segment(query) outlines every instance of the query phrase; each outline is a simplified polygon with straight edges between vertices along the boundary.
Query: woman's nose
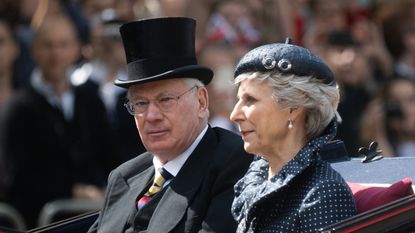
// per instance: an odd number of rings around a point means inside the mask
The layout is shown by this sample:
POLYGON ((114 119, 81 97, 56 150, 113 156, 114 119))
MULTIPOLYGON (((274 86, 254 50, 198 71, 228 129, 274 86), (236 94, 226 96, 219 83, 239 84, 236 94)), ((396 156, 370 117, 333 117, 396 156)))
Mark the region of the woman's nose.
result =
POLYGON ((242 115, 239 102, 237 102, 232 111, 230 115, 230 120, 237 123, 242 119, 242 115))

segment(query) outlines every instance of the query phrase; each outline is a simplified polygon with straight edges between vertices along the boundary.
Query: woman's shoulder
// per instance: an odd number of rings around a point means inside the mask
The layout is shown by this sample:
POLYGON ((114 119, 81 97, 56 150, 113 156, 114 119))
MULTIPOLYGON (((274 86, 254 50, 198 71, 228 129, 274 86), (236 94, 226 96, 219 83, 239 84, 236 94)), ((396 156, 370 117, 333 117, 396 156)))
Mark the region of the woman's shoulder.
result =
POLYGON ((351 195, 350 189, 348 185, 342 176, 335 170, 331 167, 329 162, 322 161, 317 164, 319 165, 314 166, 314 171, 311 177, 312 183, 313 183, 312 188, 315 190, 319 190, 323 191, 327 190, 331 192, 344 192, 351 195))

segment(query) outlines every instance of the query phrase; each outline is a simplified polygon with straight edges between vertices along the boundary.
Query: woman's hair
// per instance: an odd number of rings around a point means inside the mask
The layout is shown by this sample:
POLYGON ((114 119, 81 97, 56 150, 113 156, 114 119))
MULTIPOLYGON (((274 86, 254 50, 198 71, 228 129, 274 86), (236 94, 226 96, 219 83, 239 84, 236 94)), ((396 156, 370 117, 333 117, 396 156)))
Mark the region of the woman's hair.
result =
POLYGON ((293 108, 303 107, 306 112, 306 128, 307 138, 313 138, 322 133, 335 116, 339 122, 341 119, 337 111, 337 107, 339 102, 340 96, 339 91, 336 85, 328 85, 317 79, 309 76, 284 75, 279 72, 271 72, 267 73, 257 72, 249 72, 240 75, 235 79, 235 83, 239 83, 244 80, 249 79, 255 79, 259 81, 266 81, 273 90, 272 96, 278 103, 284 107, 293 108))

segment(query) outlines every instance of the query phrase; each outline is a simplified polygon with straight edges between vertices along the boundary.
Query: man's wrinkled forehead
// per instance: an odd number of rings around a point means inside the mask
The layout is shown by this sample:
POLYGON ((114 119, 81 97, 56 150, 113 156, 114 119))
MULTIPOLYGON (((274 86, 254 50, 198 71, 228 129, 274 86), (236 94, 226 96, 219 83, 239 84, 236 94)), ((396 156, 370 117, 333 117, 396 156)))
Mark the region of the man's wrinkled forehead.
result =
POLYGON ((177 92, 177 91, 182 89, 186 84, 185 79, 170 79, 154 81, 145 83, 137 84, 133 85, 128 88, 127 97, 129 99, 141 97, 156 97, 165 94, 169 94, 177 92))

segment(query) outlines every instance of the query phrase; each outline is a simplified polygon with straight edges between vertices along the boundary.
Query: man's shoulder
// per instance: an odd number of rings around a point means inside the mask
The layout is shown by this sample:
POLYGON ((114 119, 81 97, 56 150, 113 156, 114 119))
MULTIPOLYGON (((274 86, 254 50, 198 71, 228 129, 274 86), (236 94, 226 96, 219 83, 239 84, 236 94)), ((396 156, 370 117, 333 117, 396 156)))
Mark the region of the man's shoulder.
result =
POLYGON ((213 127, 215 128, 212 128, 216 135, 218 140, 218 146, 216 151, 220 155, 219 160, 220 158, 223 162, 225 158, 234 159, 238 159, 245 160, 251 162, 253 157, 244 150, 242 138, 238 135, 228 130, 221 128, 217 127, 213 127))
POLYGON ((220 143, 223 141, 228 142, 232 142, 236 144, 237 145, 242 145, 243 143, 242 139, 240 136, 233 132, 223 128, 217 127, 213 127, 212 129, 215 133, 220 143))
POLYGON ((9 103, 11 103, 14 105, 32 105, 37 101, 39 100, 39 97, 42 96, 31 87, 29 86, 26 87, 26 86, 16 91, 16 92, 11 98, 9 103))
POLYGON ((214 131, 218 141, 218 145, 221 150, 236 150, 240 151, 240 150, 244 151, 242 138, 238 135, 228 130, 219 127, 215 127, 211 129, 214 131))
POLYGON ((144 153, 139 155, 127 161, 115 168, 113 172, 116 173, 120 174, 124 177, 126 178, 131 177, 151 166, 153 165, 152 161, 153 157, 150 153, 146 152, 144 153))
POLYGON ((19 89, 6 104, 3 109, 4 114, 10 117, 14 117, 16 115, 31 115, 32 112, 38 112, 44 109, 44 104, 46 101, 40 94, 36 92, 33 88, 25 87, 26 88, 19 89))

